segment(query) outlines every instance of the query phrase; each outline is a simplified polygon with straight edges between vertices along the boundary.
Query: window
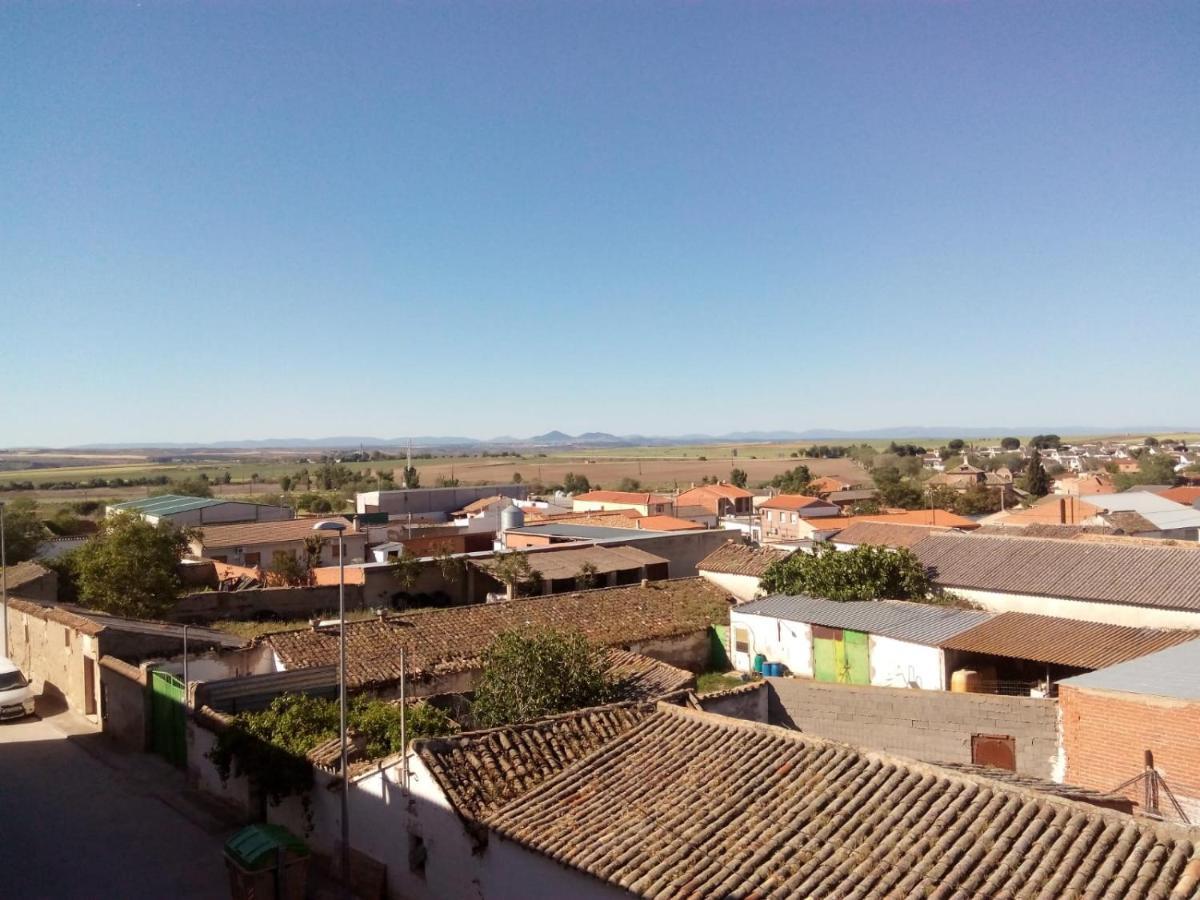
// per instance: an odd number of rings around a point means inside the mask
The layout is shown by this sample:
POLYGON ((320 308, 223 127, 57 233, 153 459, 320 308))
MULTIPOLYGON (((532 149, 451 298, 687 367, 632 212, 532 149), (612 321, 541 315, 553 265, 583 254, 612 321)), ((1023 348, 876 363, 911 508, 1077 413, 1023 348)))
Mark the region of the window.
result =
POLYGON ((750 634, 747 628, 734 626, 734 649, 736 653, 741 653, 750 654, 750 634))
POLYGON ((337 541, 330 541, 331 555, 333 559, 338 559, 340 555, 340 543, 337 541))
POLYGON ((255 567, 260 565, 261 561, 261 553, 259 552, 244 553, 244 565, 248 567, 255 567))

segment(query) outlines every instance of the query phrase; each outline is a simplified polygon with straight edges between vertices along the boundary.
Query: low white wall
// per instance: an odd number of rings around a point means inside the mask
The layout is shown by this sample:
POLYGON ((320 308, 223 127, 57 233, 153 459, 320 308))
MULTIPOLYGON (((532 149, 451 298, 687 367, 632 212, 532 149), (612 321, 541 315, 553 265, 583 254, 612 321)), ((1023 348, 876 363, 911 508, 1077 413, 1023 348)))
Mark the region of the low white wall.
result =
POLYGON ((877 686, 919 688, 931 690, 945 690, 945 654, 940 648, 921 645, 882 636, 869 635, 869 660, 871 684, 877 686))
POLYGON ((811 627, 806 624, 789 621, 766 616, 740 613, 735 609, 730 614, 731 631, 730 635, 731 659, 736 670, 748 672, 752 670, 754 655, 762 653, 768 661, 784 663, 791 674, 812 678, 813 671, 811 627), (747 628, 750 633, 750 646, 748 654, 736 652, 735 628, 747 628))
POLYGON ((726 591, 733 596, 740 602, 747 602, 755 598, 759 595, 761 579, 754 576, 713 572, 700 570, 699 573, 704 579, 726 591))
POLYGON ((1167 610, 1150 607, 1094 602, 1060 598, 994 592, 960 587, 946 586, 951 592, 980 604, 985 609, 995 612, 1015 611, 1126 626, 1143 627, 1200 629, 1200 611, 1167 610))

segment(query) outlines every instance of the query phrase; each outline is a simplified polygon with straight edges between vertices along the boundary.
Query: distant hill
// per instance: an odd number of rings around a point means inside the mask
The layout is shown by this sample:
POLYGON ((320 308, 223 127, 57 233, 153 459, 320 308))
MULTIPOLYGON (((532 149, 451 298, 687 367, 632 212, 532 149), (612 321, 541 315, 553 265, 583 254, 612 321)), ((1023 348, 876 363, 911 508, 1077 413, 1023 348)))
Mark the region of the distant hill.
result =
POLYGON ((858 430, 815 428, 799 431, 784 430, 738 431, 719 434, 692 433, 681 435, 648 436, 639 434, 623 435, 594 431, 573 435, 556 430, 526 438, 503 436, 487 440, 458 436, 424 436, 385 438, 366 436, 339 436, 319 438, 281 438, 189 443, 169 442, 92 443, 57 449, 94 451, 143 449, 230 450, 281 450, 288 449, 353 450, 361 446, 369 449, 413 447, 423 449, 475 449, 537 447, 583 448, 713 444, 711 443, 801 442, 851 443, 864 440, 910 440, 931 441, 958 438, 968 439, 1053 433, 1064 436, 1077 435, 1153 434, 1200 431, 1198 427, 1168 426, 1121 427, 1044 425, 1039 427, 1020 426, 959 427, 955 426, 907 426, 858 430))

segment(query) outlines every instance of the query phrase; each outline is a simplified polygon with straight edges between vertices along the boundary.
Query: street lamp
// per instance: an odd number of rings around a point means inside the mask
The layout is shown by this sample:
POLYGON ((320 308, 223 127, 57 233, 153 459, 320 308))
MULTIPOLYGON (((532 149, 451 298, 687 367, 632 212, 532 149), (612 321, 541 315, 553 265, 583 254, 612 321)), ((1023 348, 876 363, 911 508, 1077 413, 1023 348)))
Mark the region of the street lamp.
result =
POLYGON ((5 526, 4 519, 5 503, 0 500, 0 600, 3 610, 1 627, 3 631, 3 654, 4 658, 9 658, 7 584, 5 526))
POLYGON ((337 531, 338 541, 339 597, 339 664, 338 669, 340 760, 340 769, 342 777, 341 804, 341 875, 343 891, 348 896, 350 892, 348 795, 349 787, 348 773, 347 730, 346 647, 346 626, 344 592, 344 543, 343 534, 346 529, 346 523, 333 520, 324 520, 313 524, 313 531, 320 532, 337 531))

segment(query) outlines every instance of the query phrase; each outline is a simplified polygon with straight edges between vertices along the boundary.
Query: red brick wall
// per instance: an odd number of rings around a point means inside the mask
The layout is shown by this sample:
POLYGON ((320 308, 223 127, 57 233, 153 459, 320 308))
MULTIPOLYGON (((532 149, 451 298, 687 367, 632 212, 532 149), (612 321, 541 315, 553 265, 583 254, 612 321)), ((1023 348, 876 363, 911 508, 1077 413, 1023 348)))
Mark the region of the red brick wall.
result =
MULTIPOLYGON (((1059 696, 1062 712, 1063 740, 1067 764, 1065 782, 1107 791, 1143 771, 1144 750, 1152 750, 1156 767, 1194 822, 1200 808, 1200 702, 1080 689, 1062 685, 1059 696)), ((1142 802, 1142 787, 1140 783, 1125 793, 1136 805, 1142 802)), ((1168 798, 1160 791, 1160 809, 1173 818, 1168 798)))

